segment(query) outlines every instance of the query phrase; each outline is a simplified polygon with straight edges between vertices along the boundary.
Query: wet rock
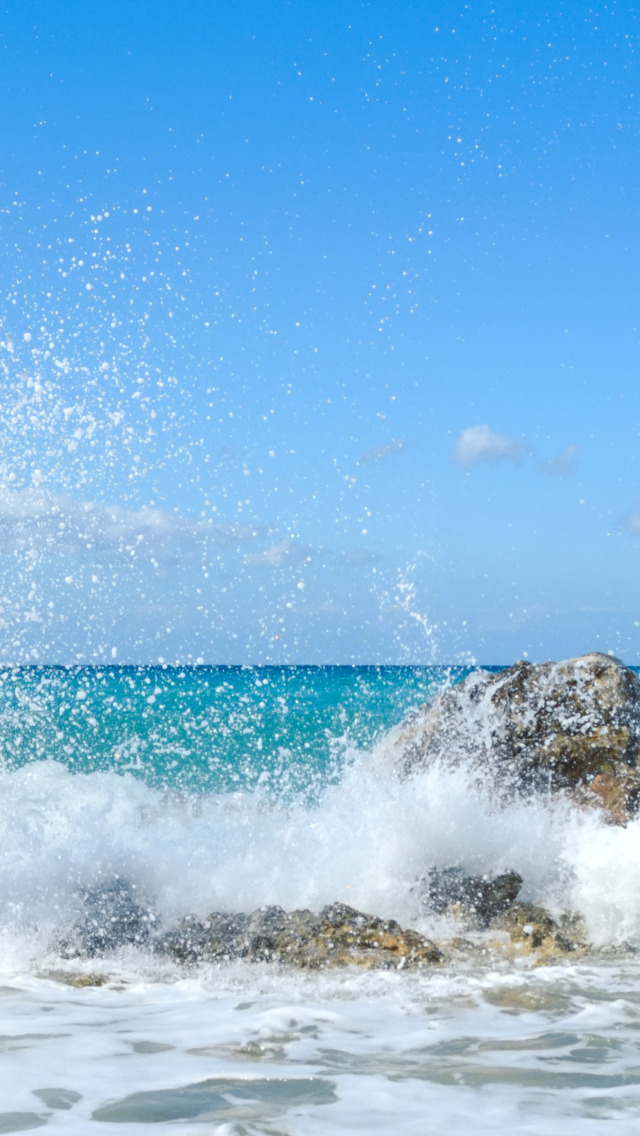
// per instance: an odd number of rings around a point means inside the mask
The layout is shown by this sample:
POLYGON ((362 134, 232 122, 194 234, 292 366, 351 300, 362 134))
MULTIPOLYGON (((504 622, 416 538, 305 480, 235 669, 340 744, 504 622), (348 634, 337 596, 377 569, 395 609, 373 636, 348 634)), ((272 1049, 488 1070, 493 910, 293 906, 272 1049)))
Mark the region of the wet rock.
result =
POLYGON ((183 963, 202 961, 218 961, 244 957, 246 950, 246 933, 250 917, 243 914, 228 914, 213 912, 202 922, 194 916, 188 916, 182 919, 176 927, 156 940, 153 948, 159 953, 164 953, 183 963))
POLYGON ((502 673, 477 672, 409 715, 389 737, 388 748, 400 775, 405 777, 438 761, 451 765, 464 763, 491 776, 497 786, 508 791, 569 791, 579 803, 599 807, 611 823, 624 823, 640 803, 640 683, 637 676, 617 659, 596 652, 563 662, 534 665, 520 660, 502 673))
POLYGON ((384 920, 358 911, 341 903, 336 903, 321 910, 319 918, 321 925, 314 941, 320 952, 327 951, 327 965, 342 965, 354 961, 359 965, 402 966, 440 962, 443 955, 432 942, 414 930, 401 928, 395 920, 384 920))
POLYGON ((117 876, 107 882, 85 891, 83 898, 83 911, 67 939, 60 944, 60 954, 66 958, 84 956, 93 957, 102 955, 124 945, 146 945, 158 924, 157 915, 139 902, 135 885, 117 876))
POLYGON ((72 972, 63 970, 49 970, 42 973, 40 977, 52 980, 64 985, 81 989, 91 987, 100 987, 105 985, 111 981, 110 976, 106 974, 89 973, 77 971, 72 972))
POLYGON ((213 961, 241 958, 251 961, 271 961, 308 969, 354 965, 363 967, 398 968, 436 963, 442 960, 442 953, 432 942, 414 930, 403 930, 394 920, 383 920, 337 903, 316 914, 308 910, 285 911, 278 907, 268 907, 247 915, 224 915, 214 912, 205 920, 185 919, 173 930, 157 940, 156 949, 182 962, 213 961))
POLYGON ((516 903, 508 910, 494 920, 491 926, 497 929, 507 931, 513 944, 530 951, 542 951, 548 955, 582 953, 590 948, 585 936, 584 925, 579 917, 565 914, 556 922, 544 908, 528 903, 516 903))
POLYGON ((598 807, 610 823, 621 825, 626 824, 631 816, 637 812, 640 800, 640 791, 637 781, 638 773, 628 774, 613 773, 609 771, 599 773, 591 780, 587 779, 572 790, 571 796, 575 803, 582 807, 598 807))
POLYGON ((633 958, 637 957, 640 952, 640 948, 636 944, 624 940, 618 943, 612 943, 600 948, 597 952, 598 956, 602 958, 616 959, 633 958))
POLYGON ((487 926, 492 919, 509 908, 516 900, 523 883, 522 877, 515 871, 504 873, 492 879, 482 876, 467 875, 459 866, 443 869, 431 869, 428 878, 425 899, 431 909, 439 914, 456 905, 465 913, 476 917, 481 926, 487 926))

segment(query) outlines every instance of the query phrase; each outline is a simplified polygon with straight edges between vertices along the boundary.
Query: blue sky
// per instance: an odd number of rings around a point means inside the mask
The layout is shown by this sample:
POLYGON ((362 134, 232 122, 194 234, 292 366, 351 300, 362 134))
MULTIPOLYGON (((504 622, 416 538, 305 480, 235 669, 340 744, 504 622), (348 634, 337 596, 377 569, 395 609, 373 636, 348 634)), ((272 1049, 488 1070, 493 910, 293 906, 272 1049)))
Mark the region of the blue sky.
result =
POLYGON ((5 10, 0 23, 3 147, 0 156, 0 258, 3 292, 0 358, 0 613, 3 660, 44 662, 505 662, 607 649, 640 664, 640 472, 636 458, 639 423, 638 14, 625 5, 281 2, 26 0, 5 10))

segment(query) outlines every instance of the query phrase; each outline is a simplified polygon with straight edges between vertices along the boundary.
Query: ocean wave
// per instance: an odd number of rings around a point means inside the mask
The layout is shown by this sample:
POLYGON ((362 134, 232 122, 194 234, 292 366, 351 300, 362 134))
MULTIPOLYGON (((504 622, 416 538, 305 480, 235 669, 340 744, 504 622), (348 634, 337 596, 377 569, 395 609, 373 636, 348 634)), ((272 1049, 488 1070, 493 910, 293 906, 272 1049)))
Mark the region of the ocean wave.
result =
POLYGON ((5 932, 29 933, 40 950, 49 950, 56 934, 80 916, 85 891, 117 876, 128 880, 166 926, 185 914, 204 915, 211 910, 250 911, 267 904, 316 909, 337 900, 432 934, 443 934, 442 918, 428 909, 422 884, 430 869, 456 865, 470 873, 492 875, 512 869, 524 880, 521 899, 542 904, 552 912, 571 908, 584 916, 591 941, 598 945, 625 941, 640 944, 640 898, 635 880, 640 847, 640 819, 620 829, 605 825, 597 813, 578 809, 568 801, 518 798, 497 804, 488 785, 463 766, 446 770, 440 762, 403 783, 366 753, 357 754, 337 785, 328 785, 318 802, 282 802, 267 782, 253 792, 194 795, 155 789, 129 775, 112 772, 74 773, 55 761, 36 762, 0 775, 0 909, 5 932))

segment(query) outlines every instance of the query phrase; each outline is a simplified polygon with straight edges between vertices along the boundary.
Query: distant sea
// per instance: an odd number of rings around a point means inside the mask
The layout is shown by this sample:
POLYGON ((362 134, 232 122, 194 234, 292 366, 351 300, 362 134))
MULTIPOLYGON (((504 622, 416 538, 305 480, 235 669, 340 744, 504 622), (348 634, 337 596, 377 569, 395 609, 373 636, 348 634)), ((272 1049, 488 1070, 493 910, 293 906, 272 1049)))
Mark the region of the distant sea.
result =
POLYGON ((5 667, 0 669, 0 1134, 44 1127, 63 1133, 161 1131, 196 1136, 318 1136, 360 1133, 413 1136, 448 1133, 636 1134, 640 1120, 640 890, 640 818, 619 830, 565 803, 520 799, 498 809, 489 788, 461 767, 432 769, 400 783, 385 758, 385 737, 406 712, 470 672, 462 667, 5 667), (461 931, 426 907, 418 884, 431 868, 451 866, 488 874, 515 868, 524 878, 523 897, 555 911, 568 906, 582 914, 600 954, 547 966, 493 951, 485 935, 471 932, 472 950, 446 966, 412 972, 337 970, 309 973, 244 962, 181 968, 143 948, 124 947, 95 959, 66 960, 59 947, 66 931, 81 914, 86 890, 118 877, 131 883, 167 926, 183 915, 252 910, 266 904, 316 909, 337 900, 413 927, 441 942, 461 931))

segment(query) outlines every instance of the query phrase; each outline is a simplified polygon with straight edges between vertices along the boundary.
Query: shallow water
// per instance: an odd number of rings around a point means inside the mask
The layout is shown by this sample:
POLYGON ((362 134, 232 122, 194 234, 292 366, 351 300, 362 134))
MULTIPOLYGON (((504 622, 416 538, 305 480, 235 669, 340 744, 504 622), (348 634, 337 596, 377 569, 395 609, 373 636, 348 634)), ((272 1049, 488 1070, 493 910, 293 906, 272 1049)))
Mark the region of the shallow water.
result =
POLYGON ((450 1132, 601 1133, 614 1123, 616 1133, 636 1132, 640 1108, 640 963, 629 954, 640 946, 640 819, 621 829, 604 826, 597 816, 546 799, 516 800, 497 808, 490 789, 464 770, 437 768, 401 784, 385 764, 384 730, 450 677, 444 672, 339 668, 268 674, 238 670, 230 685, 211 669, 185 680, 167 670, 104 672, 21 670, 5 674, 3 712, 5 766, 0 775, 0 1035, 0 1134, 45 1126, 63 1131, 136 1133, 166 1125, 171 1132, 305 1136, 328 1131, 424 1134, 450 1132), (314 908, 339 899, 444 940, 462 929, 428 911, 418 883, 431 867, 454 865, 489 874, 513 868, 524 876, 523 898, 583 914, 591 940, 606 953, 547 966, 490 947, 489 936, 462 928, 474 945, 446 965, 409 973, 344 971, 301 973, 249 962, 183 969, 134 947, 83 962, 60 958, 59 939, 82 911, 82 889, 124 875, 167 927, 183 913, 251 909, 266 903, 314 908), (125 733, 131 747, 138 736, 138 762, 117 758, 125 733))
POLYGON ((638 964, 599 963, 528 970, 480 965, 464 970, 415 975, 347 973, 301 976, 260 967, 234 966, 187 977, 166 973, 79 991, 34 975, 6 983, 0 992, 3 1018, 0 1132, 18 1131, 37 1123, 72 1132, 96 1125, 97 1131, 140 1132, 142 1125, 170 1124, 177 1133, 251 1133, 390 1132, 426 1133, 515 1130, 530 1133, 602 1131, 613 1120, 619 1133, 635 1132, 640 1112, 640 1005, 638 964))

